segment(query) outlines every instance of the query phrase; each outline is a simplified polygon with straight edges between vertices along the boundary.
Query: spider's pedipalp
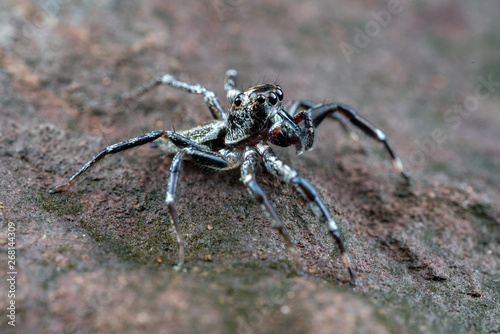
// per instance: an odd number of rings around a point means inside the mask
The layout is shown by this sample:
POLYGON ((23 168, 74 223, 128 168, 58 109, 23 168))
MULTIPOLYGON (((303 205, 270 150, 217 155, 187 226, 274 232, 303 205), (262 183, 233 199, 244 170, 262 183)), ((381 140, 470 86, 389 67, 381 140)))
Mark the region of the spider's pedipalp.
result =
POLYGON ((307 110, 303 110, 298 112, 298 113, 294 115, 294 120, 298 123, 304 121, 304 125, 305 127, 303 132, 300 137, 303 144, 305 151, 309 151, 313 149, 315 134, 315 130, 310 112, 307 110))
MULTIPOLYGON (((363 146, 359 140, 359 136, 355 133, 344 117, 336 113, 330 114, 330 116, 334 120, 338 121, 342 128, 354 144, 359 147, 360 151, 364 153, 366 152, 366 148, 363 146)), ((315 106, 313 102, 305 100, 294 100, 288 104, 288 112, 294 116, 302 110, 309 110, 315 106)), ((324 118, 325 117, 318 117, 316 114, 313 120, 313 125, 316 129, 324 118)))

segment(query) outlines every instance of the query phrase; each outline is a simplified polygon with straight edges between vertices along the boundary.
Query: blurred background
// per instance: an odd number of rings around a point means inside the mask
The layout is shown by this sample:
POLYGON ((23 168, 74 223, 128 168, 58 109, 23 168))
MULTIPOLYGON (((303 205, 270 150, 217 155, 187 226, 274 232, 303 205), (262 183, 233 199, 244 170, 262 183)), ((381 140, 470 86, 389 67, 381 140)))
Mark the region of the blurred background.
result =
POLYGON ((222 0, 211 1, 1 0, 0 7, 0 165, 3 176, 1 222, 17 221, 19 239, 18 316, 20 332, 60 333, 123 332, 307 332, 490 333, 500 331, 498 303, 500 163, 500 3, 494 0, 472 1, 264 1, 222 0), (313 183, 339 221, 361 283, 354 291, 345 284, 345 271, 325 233, 293 189, 265 175, 261 181, 292 235, 306 264, 307 275, 298 277, 290 267, 283 244, 238 181, 238 173, 211 175, 187 164, 178 206, 188 244, 188 273, 171 271, 177 249, 163 201, 170 159, 161 160, 161 154, 149 147, 111 158, 65 195, 50 197, 44 194, 49 186, 65 180, 103 147, 153 130, 188 127, 212 119, 202 99, 164 86, 128 105, 113 105, 114 97, 160 74, 169 73, 212 89, 227 108, 222 83, 227 68, 237 68, 240 89, 266 82, 279 82, 287 100, 305 99, 317 102, 340 102, 351 106, 386 133, 415 182, 410 190, 404 187, 381 146, 361 136, 370 153, 361 155, 334 121, 321 124, 315 150, 297 158, 292 151, 278 150, 281 156, 313 183))

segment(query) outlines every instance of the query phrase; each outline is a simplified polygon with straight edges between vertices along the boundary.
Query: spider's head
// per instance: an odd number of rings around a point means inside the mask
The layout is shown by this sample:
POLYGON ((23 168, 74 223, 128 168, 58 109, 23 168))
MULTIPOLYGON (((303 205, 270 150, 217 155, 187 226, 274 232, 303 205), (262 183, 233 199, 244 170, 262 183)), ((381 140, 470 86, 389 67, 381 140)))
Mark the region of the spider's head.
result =
POLYGON ((256 86, 250 88, 236 96, 230 110, 227 122, 227 130, 224 143, 228 146, 233 146, 241 142, 258 133, 268 125, 270 118, 283 109, 281 102, 283 99, 283 93, 280 86, 272 84, 265 84, 256 86))

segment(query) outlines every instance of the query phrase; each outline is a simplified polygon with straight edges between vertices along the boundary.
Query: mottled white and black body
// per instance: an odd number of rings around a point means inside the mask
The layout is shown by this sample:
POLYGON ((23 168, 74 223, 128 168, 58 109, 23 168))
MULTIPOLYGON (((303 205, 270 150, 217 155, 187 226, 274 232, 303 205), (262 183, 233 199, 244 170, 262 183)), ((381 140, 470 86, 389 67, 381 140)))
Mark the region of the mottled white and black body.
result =
POLYGON ((309 203, 315 215, 326 227, 340 249, 341 255, 350 275, 350 280, 353 285, 357 282, 335 222, 330 215, 314 188, 299 173, 279 159, 271 149, 270 144, 285 147, 294 145, 298 154, 313 148, 316 127, 327 117, 337 120, 352 138, 357 142, 357 136, 350 128, 348 121, 362 130, 368 135, 384 144, 396 167, 405 179, 409 181, 409 177, 403 170, 401 162, 387 141, 382 131, 378 129, 348 106, 336 103, 318 104, 301 100, 291 102, 287 112, 282 104, 283 93, 279 85, 271 84, 258 85, 241 92, 235 86, 236 70, 228 70, 226 74, 225 89, 227 99, 231 105, 229 113, 225 112, 214 93, 201 85, 183 82, 168 74, 162 76, 123 95, 124 100, 135 99, 159 85, 167 85, 181 89, 191 93, 202 95, 214 118, 212 122, 180 131, 154 131, 139 137, 108 146, 82 167, 67 183, 51 188, 48 192, 55 193, 63 191, 85 172, 107 155, 156 141, 160 141, 160 145, 165 151, 175 154, 171 165, 166 201, 176 233, 179 247, 179 267, 184 263, 184 243, 175 207, 177 186, 182 168, 183 160, 187 159, 204 166, 218 170, 228 170, 240 167, 242 181, 252 197, 258 202, 273 225, 283 237, 299 268, 300 266, 296 250, 281 220, 268 200, 266 195, 256 181, 256 172, 259 165, 263 164, 268 172, 293 185, 309 203))

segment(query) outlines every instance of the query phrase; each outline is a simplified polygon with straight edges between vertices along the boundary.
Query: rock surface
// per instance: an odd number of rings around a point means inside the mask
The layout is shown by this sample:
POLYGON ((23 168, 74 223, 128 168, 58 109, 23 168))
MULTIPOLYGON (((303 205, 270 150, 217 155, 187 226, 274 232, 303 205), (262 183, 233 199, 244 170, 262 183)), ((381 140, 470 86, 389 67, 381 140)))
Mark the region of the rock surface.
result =
POLYGON ((2 333, 430 333, 500 333, 500 131, 500 42, 497 0, 476 3, 449 1, 362 1, 340 4, 328 1, 258 1, 218 0, 213 2, 181 1, 5 1, 0 2, 0 229, 2 275, 7 275, 8 225, 16 225, 16 274, 15 299, 1 292, 2 333), (298 275, 279 235, 274 230, 239 181, 239 172, 211 173, 186 162, 177 207, 187 245, 185 271, 174 271, 177 248, 164 200, 171 158, 148 146, 105 159, 65 193, 50 196, 46 189, 65 180, 106 145, 159 129, 180 129, 210 120, 210 114, 200 98, 164 86, 132 103, 114 105, 114 97, 166 71, 214 90, 225 106, 223 81, 226 68, 239 69, 239 87, 265 82, 280 82, 287 100, 338 101, 350 105, 386 132, 415 182, 406 188, 379 144, 361 136, 370 153, 363 155, 334 122, 322 123, 315 149, 298 157, 290 150, 277 150, 282 158, 302 173, 317 189, 339 224, 360 284, 352 288, 336 249, 299 195, 291 188, 263 172, 260 181, 297 245, 307 273, 298 275), (7 324, 7 308, 13 299, 16 306, 16 328, 7 324))

